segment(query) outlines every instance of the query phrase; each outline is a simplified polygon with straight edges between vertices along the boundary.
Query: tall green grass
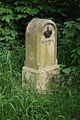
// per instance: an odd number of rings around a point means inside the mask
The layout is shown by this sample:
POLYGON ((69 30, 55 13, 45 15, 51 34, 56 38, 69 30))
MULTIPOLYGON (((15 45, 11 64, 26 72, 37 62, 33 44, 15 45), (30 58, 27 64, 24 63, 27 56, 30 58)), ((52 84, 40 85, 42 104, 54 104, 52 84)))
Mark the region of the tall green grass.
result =
POLYGON ((3 48, 4 49, 0 48, 0 120, 80 120, 80 97, 79 90, 77 87, 73 88, 74 87, 69 88, 67 87, 54 89, 50 91, 46 91, 46 94, 40 94, 37 90, 32 84, 30 88, 28 84, 26 88, 26 89, 23 90, 21 86, 21 69, 23 65, 24 57, 23 59, 24 54, 24 50, 22 49, 23 45, 22 47, 18 47, 12 50, 7 49, 3 48))

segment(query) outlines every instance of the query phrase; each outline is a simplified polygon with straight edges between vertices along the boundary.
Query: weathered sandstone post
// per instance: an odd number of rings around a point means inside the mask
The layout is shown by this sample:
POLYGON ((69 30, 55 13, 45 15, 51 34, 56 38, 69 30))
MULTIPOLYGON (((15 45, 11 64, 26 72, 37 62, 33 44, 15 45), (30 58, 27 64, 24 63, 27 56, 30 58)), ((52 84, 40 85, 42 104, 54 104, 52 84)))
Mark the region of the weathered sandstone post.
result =
POLYGON ((30 78, 31 77, 33 77, 33 81, 36 83, 36 87, 41 90, 46 90, 51 77, 53 75, 57 72, 56 71, 55 69, 58 67, 57 62, 57 29, 55 23, 53 21, 44 19, 34 19, 30 21, 26 29, 26 35, 25 52, 26 50, 25 55, 25 64, 22 70, 22 82, 23 86, 26 85, 30 78))

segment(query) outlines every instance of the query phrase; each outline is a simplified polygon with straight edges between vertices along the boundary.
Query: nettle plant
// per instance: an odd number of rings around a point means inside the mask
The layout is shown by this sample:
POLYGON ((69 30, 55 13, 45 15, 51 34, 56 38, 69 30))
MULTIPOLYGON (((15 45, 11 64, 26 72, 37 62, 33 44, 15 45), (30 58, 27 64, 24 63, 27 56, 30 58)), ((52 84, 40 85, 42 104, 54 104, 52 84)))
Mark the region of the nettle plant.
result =
MULTIPOLYGON (((30 1, 22 0, 15 0, 17 1, 11 0, 1 0, 0 3, 0 45, 1 50, 2 50, 1 54, 2 56, 4 52, 2 51, 10 50, 7 52, 11 53, 11 55, 15 56, 15 53, 17 57, 11 57, 14 58, 14 61, 19 61, 15 64, 18 64, 18 66, 22 66, 21 58, 24 58, 24 56, 23 52, 21 52, 24 47, 25 41, 25 30, 26 26, 31 19, 35 17, 52 19, 55 22, 59 24, 57 24, 58 30, 58 59, 60 65, 61 63, 61 66, 65 65, 65 67, 60 67, 60 75, 59 73, 60 79, 64 79, 65 81, 69 81, 69 78, 71 81, 75 81, 79 79, 80 63, 80 35, 79 37, 80 31, 80 18, 76 20, 74 19, 78 18, 79 14, 79 1, 77 0, 71 1, 61 1, 61 2, 58 0, 47 0, 47 2, 44 0, 43 2, 40 0, 28 0, 30 1), (72 4, 72 8, 70 7, 72 4), (75 8, 75 13, 74 11, 75 8), (74 9, 73 7, 74 5, 74 9), (72 14, 72 18, 71 16, 72 14)), ((12 60, 11 63, 13 63, 12 60)))
POLYGON ((60 73, 62 73, 57 76, 59 80, 64 81, 60 83, 64 84, 65 84, 65 83, 69 85, 70 83, 70 85, 73 84, 79 83, 80 75, 80 35, 79 37, 80 31, 80 26, 79 22, 69 21, 65 22, 64 22, 63 26, 62 26, 58 29, 60 30, 58 38, 58 51, 59 63, 64 65, 61 65, 59 71, 60 73))

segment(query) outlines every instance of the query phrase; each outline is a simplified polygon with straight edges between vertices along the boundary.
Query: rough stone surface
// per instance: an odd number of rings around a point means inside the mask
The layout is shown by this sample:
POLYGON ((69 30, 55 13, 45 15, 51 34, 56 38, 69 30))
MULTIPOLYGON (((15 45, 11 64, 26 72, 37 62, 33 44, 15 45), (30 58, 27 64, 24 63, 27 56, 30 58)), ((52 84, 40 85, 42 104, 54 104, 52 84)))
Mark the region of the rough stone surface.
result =
POLYGON ((56 71, 55 69, 59 66, 57 66, 57 29, 55 23, 53 21, 44 19, 34 19, 32 20, 31 20, 26 29, 26 39, 25 37, 26 41, 25 46, 26 50, 25 55, 25 64, 22 70, 22 81, 24 85, 28 81, 31 76, 33 76, 33 80, 35 81, 37 88, 43 90, 47 89, 47 87, 46 87, 50 80, 50 77, 57 72, 56 71))

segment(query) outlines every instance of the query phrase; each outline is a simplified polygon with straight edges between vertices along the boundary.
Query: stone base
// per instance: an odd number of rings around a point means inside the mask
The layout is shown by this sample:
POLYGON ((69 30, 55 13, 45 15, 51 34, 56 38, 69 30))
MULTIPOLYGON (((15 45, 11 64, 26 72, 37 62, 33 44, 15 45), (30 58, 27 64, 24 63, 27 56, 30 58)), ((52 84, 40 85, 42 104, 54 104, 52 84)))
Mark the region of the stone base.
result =
POLYGON ((47 90, 48 87, 50 82, 52 82, 52 79, 53 75, 57 73, 57 71, 55 69, 59 67, 56 65, 54 65, 54 66, 42 69, 38 70, 35 69, 29 68, 26 66, 23 67, 22 72, 22 86, 24 87, 27 83, 31 81, 33 84, 33 81, 36 85, 36 87, 40 90, 44 90, 42 91, 47 90))

